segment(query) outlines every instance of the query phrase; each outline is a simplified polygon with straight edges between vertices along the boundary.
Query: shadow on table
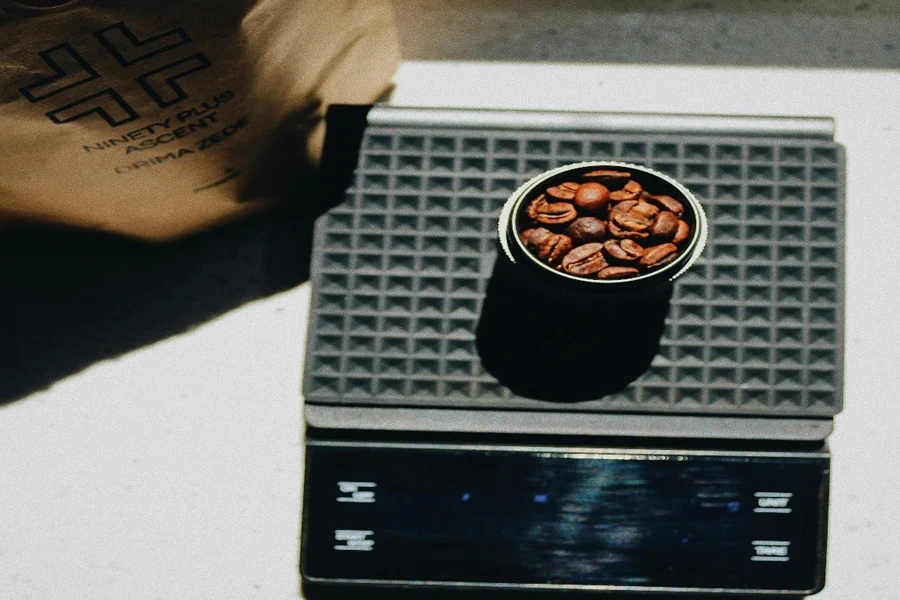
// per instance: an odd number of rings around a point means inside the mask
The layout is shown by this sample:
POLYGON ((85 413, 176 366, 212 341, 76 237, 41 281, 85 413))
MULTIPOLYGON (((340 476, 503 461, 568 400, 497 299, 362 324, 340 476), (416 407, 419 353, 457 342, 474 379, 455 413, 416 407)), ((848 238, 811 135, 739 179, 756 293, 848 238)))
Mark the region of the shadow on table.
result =
POLYGON ((70 230, 30 228, 4 232, 0 237, 0 405, 11 402, 95 363, 185 331, 242 304, 292 288, 309 279, 313 224, 317 215, 341 201, 354 171, 369 106, 349 108, 349 114, 330 123, 319 174, 284 164, 293 174, 281 193, 292 200, 278 210, 168 244, 148 244, 111 235, 70 230))
POLYGON ((184 331, 243 303, 290 288, 308 279, 313 215, 298 205, 166 245, 150 245, 109 235, 64 230, 28 229, 12 231, 0 236, 0 381, 0 404, 11 402, 94 363, 184 331))

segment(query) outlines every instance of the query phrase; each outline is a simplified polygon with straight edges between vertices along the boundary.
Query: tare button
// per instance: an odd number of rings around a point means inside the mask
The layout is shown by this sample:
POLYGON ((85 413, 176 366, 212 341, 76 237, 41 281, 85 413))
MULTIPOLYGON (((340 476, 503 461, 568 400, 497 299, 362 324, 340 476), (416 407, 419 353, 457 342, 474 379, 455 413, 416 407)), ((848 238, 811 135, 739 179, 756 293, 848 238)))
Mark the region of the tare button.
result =
POLYGON ((764 540, 755 540, 751 542, 754 553, 751 557, 751 561, 760 562, 788 562, 790 559, 789 554, 790 542, 786 541, 764 540))
POLYGON ((793 494, 786 492, 755 492, 756 505, 753 512, 760 513, 773 513, 788 514, 792 512, 790 505, 793 494))

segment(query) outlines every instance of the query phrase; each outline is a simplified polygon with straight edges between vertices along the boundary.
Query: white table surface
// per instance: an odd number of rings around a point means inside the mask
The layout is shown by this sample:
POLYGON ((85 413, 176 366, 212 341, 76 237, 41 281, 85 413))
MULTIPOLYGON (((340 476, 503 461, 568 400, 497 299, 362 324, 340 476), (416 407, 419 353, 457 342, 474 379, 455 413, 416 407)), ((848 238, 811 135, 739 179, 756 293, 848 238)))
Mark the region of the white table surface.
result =
MULTIPOLYGON (((26 398, 0 407, 0 598, 5 600, 286 599, 298 598, 298 546, 303 447, 300 381, 310 285, 305 285, 244 306, 186 333, 92 366, 26 398)), ((847 263, 845 408, 830 439, 833 456, 827 587, 820 600, 900 598, 900 521, 896 509, 900 492, 900 397, 900 329, 897 313, 900 273, 900 74, 888 71, 405 62, 398 73, 394 104, 402 105, 689 113, 834 116, 838 141, 847 147, 847 263)))

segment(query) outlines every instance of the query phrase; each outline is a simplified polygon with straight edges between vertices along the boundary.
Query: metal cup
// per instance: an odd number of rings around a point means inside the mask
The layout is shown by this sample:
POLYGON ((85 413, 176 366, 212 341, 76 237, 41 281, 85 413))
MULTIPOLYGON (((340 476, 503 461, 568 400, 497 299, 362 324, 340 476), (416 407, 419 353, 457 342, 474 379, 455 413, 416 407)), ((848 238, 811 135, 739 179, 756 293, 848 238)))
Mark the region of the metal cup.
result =
POLYGON ((506 259, 534 276, 535 280, 558 289, 576 290, 580 293, 619 294, 633 294, 651 290, 672 282, 689 269, 703 251, 707 240, 708 228, 705 212, 693 194, 683 185, 666 175, 643 166, 627 163, 603 161, 590 161, 567 165, 542 173, 526 182, 512 194, 501 211, 498 223, 499 242, 506 259), (584 173, 600 169, 631 172, 631 178, 655 194, 666 194, 680 201, 685 209, 681 218, 691 226, 691 234, 677 259, 652 271, 632 278, 611 280, 591 279, 571 275, 542 262, 526 248, 519 234, 521 230, 527 228, 525 210, 529 203, 548 187, 578 178, 584 173))
POLYGON ((556 168, 531 179, 513 193, 501 212, 498 227, 500 250, 488 287, 476 334, 476 345, 485 369, 516 394, 538 400, 569 403, 595 400, 619 391, 643 374, 658 352, 675 280, 692 266, 705 246, 707 234, 706 216, 698 201, 685 187, 669 177, 642 166, 615 162, 584 162, 556 168), (672 196, 684 205, 683 219, 691 226, 691 234, 676 260, 633 278, 614 280, 591 279, 570 275, 539 260, 522 242, 520 232, 531 225, 524 213, 529 203, 550 186, 579 178, 582 173, 599 169, 626 171, 648 191, 672 196))

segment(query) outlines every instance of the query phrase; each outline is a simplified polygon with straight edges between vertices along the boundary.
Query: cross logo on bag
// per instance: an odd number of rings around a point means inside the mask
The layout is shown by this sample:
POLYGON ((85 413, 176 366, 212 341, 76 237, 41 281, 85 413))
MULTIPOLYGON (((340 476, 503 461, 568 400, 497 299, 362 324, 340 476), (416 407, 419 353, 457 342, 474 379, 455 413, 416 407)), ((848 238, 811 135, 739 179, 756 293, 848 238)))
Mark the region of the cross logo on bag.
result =
MULTIPOLYGON (((72 45, 67 42, 37 53, 54 74, 19 89, 20 93, 31 103, 42 102, 61 93, 101 79, 101 75, 80 55, 72 45)), ((98 41, 122 67, 128 67, 191 43, 192 39, 181 27, 141 40, 122 22, 92 32, 98 41)), ((188 94, 181 85, 181 79, 210 67, 211 63, 203 53, 196 53, 147 71, 134 78, 136 83, 160 108, 168 107, 188 98, 188 94)), ((53 122, 59 124, 69 123, 91 115, 97 115, 113 128, 140 118, 136 110, 112 87, 106 87, 44 113, 53 122)))

